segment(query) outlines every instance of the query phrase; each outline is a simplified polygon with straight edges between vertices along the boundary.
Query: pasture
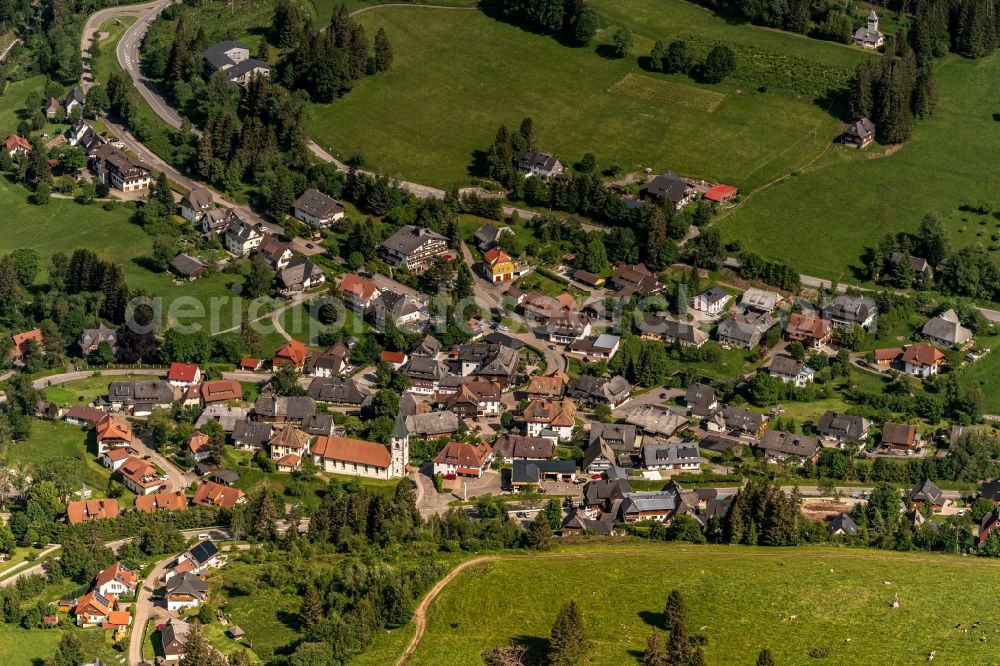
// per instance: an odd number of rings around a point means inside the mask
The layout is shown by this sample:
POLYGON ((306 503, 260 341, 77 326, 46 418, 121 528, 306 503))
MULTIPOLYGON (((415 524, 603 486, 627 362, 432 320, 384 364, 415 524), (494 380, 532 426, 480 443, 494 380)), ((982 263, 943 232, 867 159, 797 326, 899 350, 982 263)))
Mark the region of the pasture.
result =
POLYGON ((567 48, 551 37, 534 34, 470 9, 435 9, 415 7, 380 7, 356 17, 370 34, 384 26, 396 56, 389 71, 357 82, 350 94, 330 104, 309 106, 308 129, 318 144, 344 159, 360 151, 368 164, 388 174, 446 188, 479 174, 480 152, 488 149, 500 124, 515 127, 525 115, 534 118, 541 149, 558 154, 564 164, 572 164, 588 152, 595 153, 600 169, 617 163, 626 171, 644 167, 736 183, 746 190, 813 159, 836 133, 837 121, 814 102, 817 89, 846 79, 855 63, 868 56, 842 46, 748 26, 736 26, 682 0, 632 0, 619 4, 603 0, 593 3, 604 24, 593 45, 585 48, 567 48), (694 52, 706 51, 719 40, 734 45, 739 65, 731 80, 718 85, 700 85, 685 76, 643 73, 636 58, 645 56, 656 39, 667 41, 683 36, 694 52), (634 57, 618 60, 601 57, 595 51, 623 24, 635 32, 634 57))
MULTIPOLYGON (((544 650, 559 602, 575 598, 582 611, 590 648, 585 664, 632 666, 640 658, 649 634, 660 621, 665 598, 671 589, 678 588, 687 600, 689 631, 706 636, 705 657, 710 664, 752 664, 761 648, 769 648, 778 664, 811 663, 810 651, 826 652, 825 664, 893 663, 924 664, 933 650, 938 664, 995 664, 1000 623, 996 620, 989 586, 1000 579, 1000 566, 992 560, 830 548, 777 549, 629 543, 617 546, 588 546, 544 555, 506 558, 473 566, 450 583, 429 608, 426 632, 410 663, 442 665, 478 663, 482 651, 516 640, 538 651, 544 650), (897 594, 901 607, 889 608, 897 594), (978 621, 979 627, 963 632, 978 621)), ((383 643, 401 643, 388 635, 377 640, 374 651, 383 643)), ((410 634, 412 626, 392 633, 410 634)))

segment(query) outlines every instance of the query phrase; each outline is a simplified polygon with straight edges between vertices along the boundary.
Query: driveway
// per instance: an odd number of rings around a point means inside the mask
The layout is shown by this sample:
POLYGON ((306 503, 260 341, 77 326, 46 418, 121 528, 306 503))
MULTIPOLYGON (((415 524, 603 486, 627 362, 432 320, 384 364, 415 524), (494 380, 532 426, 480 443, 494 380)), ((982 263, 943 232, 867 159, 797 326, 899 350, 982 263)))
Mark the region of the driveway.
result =
POLYGON ((159 584, 169 564, 175 559, 177 555, 172 555, 157 563, 147 572, 139 589, 132 607, 133 611, 133 620, 128 652, 128 664, 139 664, 142 660, 142 645, 147 621, 152 618, 164 618, 169 617, 165 608, 156 606, 150 599, 154 590, 159 584))

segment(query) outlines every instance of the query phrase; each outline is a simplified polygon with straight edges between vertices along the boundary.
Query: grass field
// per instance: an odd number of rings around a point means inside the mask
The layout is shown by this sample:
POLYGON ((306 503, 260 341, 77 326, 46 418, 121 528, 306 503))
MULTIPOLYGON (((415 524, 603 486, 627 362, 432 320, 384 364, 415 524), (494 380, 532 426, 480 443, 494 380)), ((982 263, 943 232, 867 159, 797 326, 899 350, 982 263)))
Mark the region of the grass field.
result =
MULTIPOLYGON (((442 666, 477 663, 483 650, 517 640, 543 650, 559 601, 575 598, 583 613, 591 652, 585 664, 636 665, 653 625, 659 622, 668 591, 677 587, 688 601, 690 630, 706 636, 705 657, 710 664, 752 664, 760 648, 769 648, 778 664, 811 664, 810 649, 827 648, 830 655, 816 664, 923 663, 934 649, 937 663, 970 665, 996 663, 995 637, 1000 628, 993 612, 992 584, 1000 581, 1000 567, 994 562, 977 559, 826 548, 771 549, 632 544, 621 547, 588 547, 563 553, 484 563, 464 571, 443 591, 430 608, 426 633, 410 664, 442 666), (966 626, 981 621, 979 629, 963 633, 955 624, 966 626), (888 608, 896 593, 901 604, 899 609, 888 608)), ((373 650, 396 639, 382 636, 373 650)))
POLYGON ((952 55, 938 64, 935 71, 940 101, 934 115, 917 123, 912 139, 894 154, 876 159, 866 159, 884 149, 873 145, 861 154, 837 146, 812 169, 759 194, 720 224, 726 239, 739 238, 745 247, 768 257, 782 259, 803 273, 841 281, 856 281, 862 252, 887 233, 917 230, 922 215, 931 209, 942 213, 954 244, 992 246, 991 235, 997 232, 995 218, 984 227, 976 217, 958 213, 957 208, 964 203, 995 202, 1000 179, 996 171, 984 167, 984 157, 1000 150, 1000 132, 993 115, 1000 106, 1000 92, 995 83, 1000 73, 1000 55, 969 61, 952 55))
POLYGON ((990 348, 991 352, 978 360, 969 364, 961 371, 963 382, 969 385, 974 384, 979 386, 983 398, 982 407, 984 414, 1000 414, 1000 391, 996 390, 996 383, 1000 377, 1000 337, 985 337, 977 339, 977 346, 990 348))
POLYGON ((746 189, 814 158, 836 132, 836 121, 813 102, 814 95, 776 88, 794 70, 807 66, 820 71, 803 73, 808 80, 843 75, 865 54, 841 46, 748 26, 737 26, 681 0, 632 0, 622 3, 594 2, 606 25, 594 45, 609 41, 615 26, 628 24, 636 35, 635 55, 646 55, 654 40, 682 36, 706 51, 716 39, 739 46, 740 69, 732 82, 702 87, 686 77, 642 74, 643 79, 665 84, 673 96, 690 89, 683 105, 656 95, 630 96, 607 91, 628 76, 641 74, 636 59, 603 59, 591 47, 575 49, 488 17, 481 12, 386 6, 357 17, 370 33, 384 26, 392 41, 396 59, 388 72, 358 82, 350 94, 332 104, 309 107, 309 130, 318 143, 343 157, 360 151, 371 164, 389 174, 444 187, 468 179, 476 151, 487 150, 500 123, 515 127, 525 115, 533 117, 542 146, 570 164, 593 151, 601 168, 617 162, 627 170, 645 166, 733 182, 746 189), (707 92, 714 100, 726 96, 712 113, 693 109, 707 92), (758 93, 758 85, 767 85, 772 92, 758 93), (437 47, 444 40, 450 48, 437 47))

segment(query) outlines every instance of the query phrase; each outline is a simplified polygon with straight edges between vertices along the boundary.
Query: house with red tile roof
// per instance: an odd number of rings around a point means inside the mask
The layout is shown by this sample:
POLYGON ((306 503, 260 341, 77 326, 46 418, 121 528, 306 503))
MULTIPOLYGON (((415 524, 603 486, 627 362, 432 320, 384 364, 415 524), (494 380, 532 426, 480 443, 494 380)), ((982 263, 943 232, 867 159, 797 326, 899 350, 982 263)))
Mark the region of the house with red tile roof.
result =
POLYGON ((113 448, 106 451, 101 457, 101 461, 102 465, 114 472, 118 470, 132 455, 130 451, 126 446, 122 448, 113 448))
POLYGON ((108 615, 108 619, 101 625, 103 629, 118 629, 130 626, 132 622, 132 616, 128 610, 113 610, 108 615))
POLYGON ((77 625, 83 627, 96 626, 108 621, 109 617, 117 602, 117 598, 113 595, 105 596, 100 594, 97 590, 91 590, 78 601, 74 609, 77 625))
POLYGON ((903 348, 886 348, 876 349, 873 353, 876 365, 879 367, 891 367, 901 356, 903 352, 903 348))
POLYGON ((133 456, 123 463, 119 470, 122 476, 122 480, 125 486, 137 495, 146 495, 167 489, 165 483, 152 465, 143 459, 133 456))
POLYGON ((133 435, 130 423, 122 417, 107 413, 97 424, 95 430, 98 449, 98 454, 102 454, 114 448, 124 448, 130 446, 133 440, 133 435))
POLYGON ((372 478, 391 479, 391 456, 389 450, 382 444, 349 438, 332 436, 318 436, 309 449, 314 461, 324 472, 372 478))
POLYGON ((288 454, 283 456, 275 462, 276 468, 278 472, 290 473, 296 471, 300 466, 302 458, 296 454, 288 454))
POLYGON ((904 349, 901 359, 905 373, 924 378, 937 374, 944 359, 944 354, 930 343, 913 343, 904 349))
POLYGON ((190 436, 187 443, 189 452, 194 460, 200 462, 204 460, 210 455, 211 449, 209 436, 196 429, 190 436))
POLYGON ((106 413, 98 409, 92 407, 80 405, 73 405, 63 416, 63 420, 69 423, 82 426, 90 426, 95 425, 105 417, 106 413))
POLYGON ((568 441, 572 436, 572 430, 576 423, 577 406, 575 402, 567 398, 554 400, 540 399, 532 400, 524 410, 525 435, 533 437, 555 437, 560 441, 568 441))
POLYGON ((484 442, 473 444, 465 442, 452 442, 446 444, 433 460, 433 470, 434 474, 466 476, 480 478, 493 459, 493 451, 491 446, 484 442))
POLYGON ((832 337, 832 326, 830 321, 796 312, 790 315, 785 331, 786 338, 790 341, 798 341, 808 348, 820 348, 830 341, 832 337))
POLYGON ((113 499, 94 499, 90 500, 72 501, 67 504, 67 520, 72 525, 76 525, 88 521, 109 518, 114 518, 118 516, 120 512, 117 500, 113 499))
POLYGON ((357 312, 364 312, 368 310, 381 293, 376 284, 355 274, 349 274, 344 276, 338 288, 340 294, 346 306, 357 312))
POLYGON ((110 566, 97 574, 93 588, 102 596, 107 597, 113 595, 117 597, 128 592, 135 590, 138 584, 138 577, 133 571, 125 566, 119 561, 110 566))
POLYGON ((172 492, 159 492, 147 495, 137 496, 135 499, 135 508, 137 512, 146 513, 154 513, 162 511, 175 511, 187 509, 187 498, 182 491, 174 491, 172 492))
POLYGON ((216 380, 206 381, 200 386, 201 394, 201 400, 205 405, 216 403, 242 399, 242 386, 237 380, 216 380))
POLYGON ((904 424, 885 422, 883 426, 881 441, 881 445, 888 448, 896 449, 911 450, 917 448, 917 435, 916 426, 909 424, 904 424))
POLYGON ((13 346, 10 352, 10 357, 12 361, 19 361, 29 354, 33 346, 40 348, 43 342, 43 337, 39 328, 28 331, 12 335, 13 346))
POLYGON ((198 365, 190 363, 172 362, 169 368, 167 376, 167 380, 172 386, 184 388, 197 384, 201 381, 202 374, 198 365))
POLYGON ((246 372, 256 372, 261 369, 263 362, 261 359, 246 357, 239 362, 239 370, 246 372))
POLYGON ((380 355, 380 360, 396 370, 403 366, 407 362, 408 358, 407 354, 403 352, 383 351, 380 355))
POLYGON ((4 141, 4 149, 11 158, 19 154, 24 155, 30 153, 32 149, 30 142, 26 138, 16 135, 9 135, 4 141))
POLYGON ((193 504, 202 506, 226 508, 231 508, 237 504, 244 503, 247 501, 245 494, 240 490, 209 481, 203 481, 197 488, 194 497, 191 499, 193 504))
POLYGON ((725 184, 718 184, 705 191, 703 198, 710 201, 723 204, 728 202, 738 194, 738 189, 733 186, 725 184))
POLYGON ((276 369, 283 365, 289 365, 295 368, 296 370, 301 371, 309 357, 309 350, 304 344, 295 340, 290 340, 285 343, 276 351, 272 361, 272 366, 276 369))

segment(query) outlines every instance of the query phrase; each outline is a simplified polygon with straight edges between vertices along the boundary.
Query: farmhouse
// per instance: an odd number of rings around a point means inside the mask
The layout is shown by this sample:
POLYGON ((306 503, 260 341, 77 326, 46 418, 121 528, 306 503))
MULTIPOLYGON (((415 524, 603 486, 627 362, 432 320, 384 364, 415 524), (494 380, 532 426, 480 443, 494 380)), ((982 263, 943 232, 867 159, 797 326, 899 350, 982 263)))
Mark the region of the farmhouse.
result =
POLYGON ((307 189, 293 204, 294 217, 316 228, 327 227, 344 218, 345 212, 344 206, 331 197, 315 189, 307 189))
POLYGON ((912 450, 917 447, 917 439, 916 426, 909 424, 903 424, 887 422, 883 424, 883 429, 881 441, 882 446, 893 449, 912 450))
POLYGON ((406 225, 383 242, 380 247, 380 252, 385 260, 392 265, 404 266, 412 272, 421 272, 426 269, 434 258, 447 252, 447 237, 425 228, 412 225, 406 225))
POLYGON ((915 343, 905 347, 901 359, 905 373, 924 378, 937 374, 944 359, 944 354, 930 343, 915 343))
POLYGON ((877 49, 884 45, 885 35, 878 30, 879 18, 873 9, 868 16, 866 26, 857 29, 854 34, 854 44, 865 49, 877 49))
POLYGON ((92 154, 96 174, 100 182, 104 184, 124 192, 136 191, 150 188, 152 181, 152 171, 145 163, 129 156, 117 148, 109 144, 104 144, 97 147, 92 154))
POLYGON ((433 474, 465 476, 480 478, 487 468, 493 457, 493 451, 490 445, 482 442, 475 444, 451 441, 446 444, 433 460, 433 474))
POLYGON ((626 418, 626 422, 636 426, 646 434, 667 438, 672 437, 687 428, 689 424, 687 419, 665 407, 649 404, 645 404, 633 410, 626 418))
POLYGON ((679 210, 695 199, 696 190, 683 179, 671 171, 654 178, 647 187, 648 196, 660 199, 673 205, 675 209, 679 210))
POLYGON ((841 135, 841 142, 847 146, 860 149, 865 147, 875 140, 875 125, 867 118, 862 118, 850 124, 846 130, 841 135))
POLYGON ((536 437, 529 437, 513 434, 498 436, 493 445, 494 452, 502 455, 506 461, 524 460, 546 460, 555 457, 555 443, 546 438, 536 437))
POLYGON ((752 437, 758 437, 762 435, 767 423, 767 418, 762 414, 731 406, 726 406, 710 418, 706 423, 707 431, 722 432, 727 431, 752 437))
POLYGON ((427 394, 437 393, 441 381, 450 374, 444 362, 431 358, 420 356, 411 356, 401 369, 400 373, 406 375, 410 380, 411 385, 409 390, 414 393, 427 394))
POLYGON ((791 314, 785 329, 786 338, 790 341, 798 341, 808 348, 818 349, 828 343, 832 337, 832 327, 829 321, 795 312, 791 314))
POLYGON ((309 385, 309 394, 315 401, 335 404, 361 406, 367 404, 371 397, 371 391, 351 378, 335 377, 316 377, 309 385))
POLYGON ((527 148, 523 148, 515 158, 515 163, 518 169, 528 177, 534 176, 549 177, 563 173, 564 168, 560 161, 553 155, 534 150, 527 148))
POLYGON ((214 208, 214 201, 210 190, 203 187, 195 187, 182 196, 180 203, 181 216, 185 219, 195 224, 200 224, 203 218, 210 210, 214 208))
POLYGON ((960 348, 971 342, 973 338, 973 332, 962 325, 954 309, 950 309, 928 320, 922 329, 922 336, 932 343, 947 348, 956 347, 960 348))
POLYGON ((278 424, 289 424, 300 423, 308 416, 316 412, 314 398, 306 396, 260 396, 254 403, 253 410, 256 420, 278 424))

